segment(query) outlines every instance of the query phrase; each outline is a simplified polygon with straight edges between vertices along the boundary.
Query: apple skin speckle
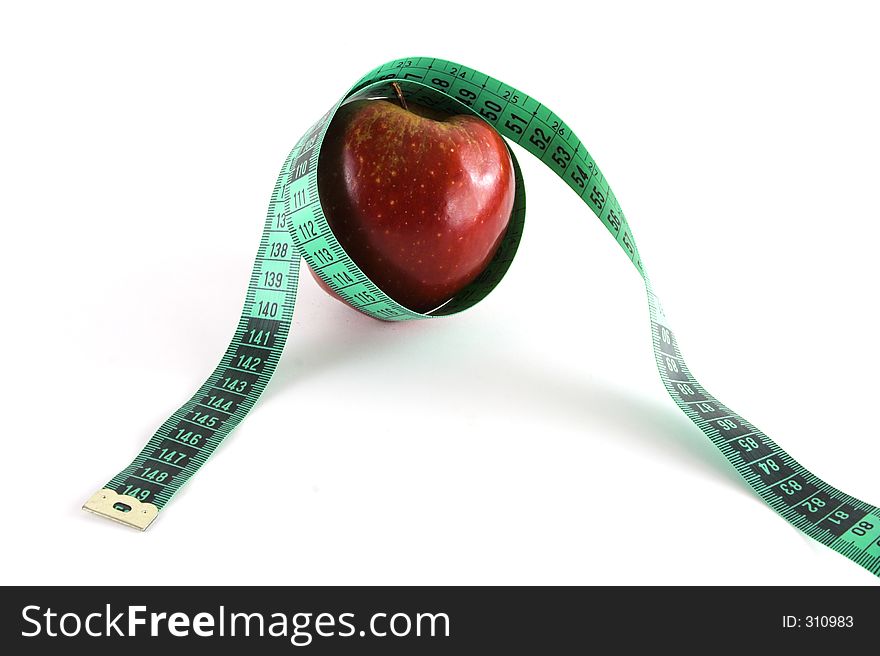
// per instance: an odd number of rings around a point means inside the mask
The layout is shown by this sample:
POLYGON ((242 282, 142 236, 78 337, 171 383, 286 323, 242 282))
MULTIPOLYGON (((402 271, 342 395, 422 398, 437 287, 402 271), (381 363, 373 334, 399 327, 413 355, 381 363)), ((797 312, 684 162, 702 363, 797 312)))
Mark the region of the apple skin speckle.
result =
POLYGON ((414 311, 427 312, 449 300, 483 271, 496 252, 506 231, 514 202, 515 182, 512 160, 502 137, 484 121, 469 115, 446 115, 410 102, 407 110, 386 100, 355 101, 342 106, 327 132, 318 165, 318 192, 331 230, 356 264, 390 297, 414 311))

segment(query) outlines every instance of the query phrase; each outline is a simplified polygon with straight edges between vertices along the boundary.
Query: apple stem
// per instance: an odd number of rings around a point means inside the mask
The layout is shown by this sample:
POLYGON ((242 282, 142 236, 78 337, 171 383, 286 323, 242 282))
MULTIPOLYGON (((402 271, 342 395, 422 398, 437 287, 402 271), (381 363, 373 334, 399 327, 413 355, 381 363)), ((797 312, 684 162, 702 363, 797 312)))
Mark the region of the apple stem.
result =
POLYGON ((391 85, 395 92, 398 100, 401 106, 404 110, 408 110, 407 104, 406 102, 401 88, 397 82, 392 82, 391 85))

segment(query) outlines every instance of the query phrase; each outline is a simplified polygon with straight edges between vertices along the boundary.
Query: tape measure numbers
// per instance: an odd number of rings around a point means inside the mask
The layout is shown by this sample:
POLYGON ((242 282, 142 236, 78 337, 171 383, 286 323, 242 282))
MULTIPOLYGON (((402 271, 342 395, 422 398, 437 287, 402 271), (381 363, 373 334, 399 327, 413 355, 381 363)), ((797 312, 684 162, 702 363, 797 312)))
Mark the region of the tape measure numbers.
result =
POLYGON ((340 104, 358 98, 393 97, 392 82, 396 82, 412 102, 451 111, 479 115, 506 137, 540 159, 564 181, 600 219, 646 283, 655 361, 665 388, 677 405, 706 435, 766 503, 795 527, 880 576, 880 509, 841 492, 802 467, 762 431, 713 397, 691 374, 649 280, 627 219, 595 161, 568 125, 542 103, 511 86, 460 64, 433 58, 409 58, 386 63, 361 78, 342 99, 302 136, 286 159, 275 185, 242 313, 232 341, 216 369, 195 395, 164 422, 131 464, 88 500, 83 509, 143 530, 252 408, 275 370, 290 328, 301 258, 338 294, 366 314, 388 321, 434 318, 460 312, 483 299, 507 272, 521 237, 525 213, 525 191, 519 167, 511 150, 516 176, 516 196, 510 225, 498 253, 484 272, 452 300, 429 314, 415 313, 392 300, 359 270, 336 240, 326 221, 318 195, 317 164, 323 137, 340 104))

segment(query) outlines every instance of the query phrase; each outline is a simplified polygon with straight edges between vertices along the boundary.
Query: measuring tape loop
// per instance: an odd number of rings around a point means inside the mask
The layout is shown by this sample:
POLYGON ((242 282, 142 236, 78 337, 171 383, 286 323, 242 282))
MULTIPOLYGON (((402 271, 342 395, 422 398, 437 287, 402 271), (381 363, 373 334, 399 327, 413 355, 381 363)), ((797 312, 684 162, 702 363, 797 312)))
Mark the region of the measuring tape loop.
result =
POLYGON ((272 194, 241 317, 233 339, 216 369, 191 399, 164 422, 133 461, 86 502, 84 509, 136 528, 146 529, 182 485, 196 472, 257 401, 276 368, 291 325, 301 258, 338 295, 365 314, 387 321, 435 318, 460 312, 483 299, 504 276, 516 252, 525 219, 525 190, 519 166, 511 150, 516 179, 516 194, 510 223, 499 250, 485 271, 450 301, 431 313, 416 313, 392 300, 355 265, 330 230, 318 196, 318 160, 325 133, 341 103, 364 98, 395 97, 391 82, 397 83, 409 101, 454 113, 472 113, 487 121, 505 137, 540 159, 570 187, 600 220, 644 281, 648 302, 653 348, 661 381, 675 403, 722 453, 752 488, 774 510, 798 529, 880 576, 880 509, 839 491, 804 468, 756 426, 717 400, 691 374, 646 272, 630 226, 606 180, 582 142, 562 119, 534 98, 509 85, 463 65, 439 59, 416 57, 392 61, 370 71, 302 136, 286 158, 272 194))

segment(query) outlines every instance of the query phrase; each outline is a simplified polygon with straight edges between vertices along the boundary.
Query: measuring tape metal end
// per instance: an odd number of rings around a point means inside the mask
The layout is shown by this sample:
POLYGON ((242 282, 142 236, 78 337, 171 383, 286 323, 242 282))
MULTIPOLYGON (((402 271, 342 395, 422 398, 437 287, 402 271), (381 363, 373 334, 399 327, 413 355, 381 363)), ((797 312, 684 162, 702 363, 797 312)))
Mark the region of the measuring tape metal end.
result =
POLYGON ((139 530, 144 532, 157 516, 159 510, 157 506, 151 503, 143 502, 131 496, 120 494, 113 490, 105 488, 96 492, 81 508, 86 511, 139 530))

